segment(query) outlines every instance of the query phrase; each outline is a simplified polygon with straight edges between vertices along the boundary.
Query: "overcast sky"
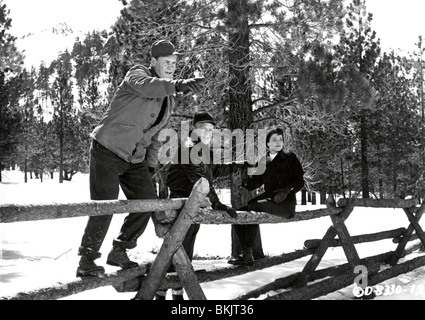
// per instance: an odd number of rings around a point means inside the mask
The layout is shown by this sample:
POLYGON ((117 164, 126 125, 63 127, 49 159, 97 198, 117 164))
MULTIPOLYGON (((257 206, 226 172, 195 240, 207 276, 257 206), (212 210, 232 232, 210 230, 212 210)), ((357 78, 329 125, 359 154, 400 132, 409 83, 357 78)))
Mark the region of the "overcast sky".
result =
MULTIPOLYGON (((27 65, 35 64, 37 67, 41 59, 49 60, 57 57, 57 52, 65 46, 72 46, 74 38, 68 39, 66 44, 58 37, 47 37, 48 32, 42 30, 50 29, 60 23, 65 22, 76 32, 80 31, 84 34, 95 29, 108 29, 115 21, 123 7, 120 0, 2 0, 10 11, 9 17, 12 18, 12 28, 10 32, 18 38, 17 46, 20 50, 24 50, 27 58, 27 65), (23 39, 21 38, 29 33, 37 33, 37 40, 31 37, 23 39)), ((382 51, 388 51, 392 48, 396 50, 400 48, 404 51, 413 51, 420 35, 425 36, 425 25, 424 21, 425 9, 425 0, 366 0, 367 10, 374 14, 373 27, 381 41, 382 51)))
POLYGON ((77 31, 90 31, 96 29, 107 29, 113 24, 118 16, 123 5, 120 0, 3 0, 10 12, 10 16, 12 19, 12 31, 15 36, 21 36, 30 32, 39 31, 56 25, 62 22, 66 22, 70 26, 77 31))
POLYGON ((425 39, 425 0, 366 0, 367 10, 372 13, 374 18, 372 23, 373 29, 377 32, 377 36, 381 39, 381 45, 384 51, 389 51, 390 48, 395 49, 399 49, 412 52, 415 48, 415 43, 417 43, 421 34, 425 39))

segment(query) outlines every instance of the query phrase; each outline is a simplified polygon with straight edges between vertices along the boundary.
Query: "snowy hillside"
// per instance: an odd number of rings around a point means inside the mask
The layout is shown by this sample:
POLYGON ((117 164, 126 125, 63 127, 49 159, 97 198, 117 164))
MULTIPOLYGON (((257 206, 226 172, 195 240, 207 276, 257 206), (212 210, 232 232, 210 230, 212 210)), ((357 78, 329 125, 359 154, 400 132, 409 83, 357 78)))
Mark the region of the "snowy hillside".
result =
POLYGON ((41 30, 35 30, 22 36, 17 39, 16 43, 18 50, 22 50, 25 57, 25 65, 29 70, 32 66, 37 69, 43 60, 47 67, 54 60, 58 58, 59 52, 63 52, 67 49, 71 52, 76 39, 77 37, 83 40, 85 35, 83 31, 74 30, 64 22, 63 22, 41 30), (40 50, 40 48, 45 48, 45 50, 40 50))

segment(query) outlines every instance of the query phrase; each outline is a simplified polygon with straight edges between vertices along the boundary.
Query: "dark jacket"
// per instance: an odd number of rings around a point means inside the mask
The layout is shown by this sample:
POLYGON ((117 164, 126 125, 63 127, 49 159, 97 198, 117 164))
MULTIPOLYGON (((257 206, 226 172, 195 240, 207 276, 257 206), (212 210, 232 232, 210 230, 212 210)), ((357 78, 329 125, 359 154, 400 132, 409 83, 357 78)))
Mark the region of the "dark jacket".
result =
POLYGON ((264 185, 264 192, 250 201, 256 201, 264 199, 273 199, 279 189, 288 188, 291 190, 287 198, 287 201, 295 201, 296 199, 295 194, 304 187, 304 177, 303 179, 304 172, 301 164, 294 153, 287 153, 280 151, 272 161, 269 161, 269 156, 262 158, 261 161, 266 161, 266 169, 264 173, 260 175, 253 175, 244 182, 244 186, 249 190, 253 190, 264 185))
MULTIPOLYGON (((179 162, 170 165, 166 173, 166 183, 170 190, 171 197, 179 196, 180 197, 188 197, 190 194, 195 183, 202 177, 208 180, 210 186, 210 190, 207 196, 212 204, 212 208, 216 209, 221 203, 213 187, 213 179, 229 173, 230 166, 217 164, 213 164, 213 155, 211 150, 209 161, 206 161, 199 158, 200 162, 199 164, 196 160, 194 164, 194 158, 190 156, 188 157, 189 163, 182 163, 182 148, 189 156, 194 146, 192 141, 189 138, 184 144, 179 146, 178 152, 179 158, 179 162)), ((211 148, 205 148, 209 150, 211 148)))
POLYGON ((175 84, 177 80, 159 78, 152 68, 136 65, 129 70, 116 92, 102 119, 90 135, 102 145, 126 161, 132 163, 139 163, 146 160, 150 167, 156 167, 158 160, 158 153, 162 143, 158 141, 158 136, 161 129, 167 127, 175 102, 173 95, 176 91, 175 84))

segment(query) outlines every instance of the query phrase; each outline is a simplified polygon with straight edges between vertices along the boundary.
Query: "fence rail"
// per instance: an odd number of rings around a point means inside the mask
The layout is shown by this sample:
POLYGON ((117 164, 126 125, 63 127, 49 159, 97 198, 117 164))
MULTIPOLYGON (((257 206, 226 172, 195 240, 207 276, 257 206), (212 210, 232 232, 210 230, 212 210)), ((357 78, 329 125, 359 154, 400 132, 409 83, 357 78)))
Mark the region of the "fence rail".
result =
POLYGON ((195 186, 189 198, 175 199, 91 201, 86 202, 25 205, 9 204, 0 206, 0 223, 6 223, 116 214, 120 213, 161 211, 170 212, 180 211, 170 232, 165 236, 163 244, 155 260, 134 268, 107 274, 104 278, 83 278, 63 284, 56 284, 49 287, 0 298, 4 300, 58 299, 88 290, 111 285, 119 292, 136 292, 135 300, 150 300, 158 289, 176 288, 184 286, 190 299, 202 300, 206 298, 199 284, 243 274, 296 260, 311 255, 310 259, 302 271, 276 280, 269 284, 240 296, 237 300, 252 298, 276 289, 292 289, 266 299, 311 299, 335 291, 353 283, 353 267, 361 262, 371 268, 370 279, 377 283, 425 265, 425 258, 421 257, 401 264, 397 264, 400 258, 425 244, 425 236, 418 222, 425 211, 425 206, 415 199, 402 200, 398 199, 379 200, 365 199, 342 199, 336 204, 329 202, 327 208, 297 212, 294 218, 288 219, 275 216, 266 213, 246 212, 239 212, 236 219, 229 217, 226 212, 207 209, 210 204, 206 197, 209 189, 208 181, 201 179, 195 186), (184 237, 190 224, 244 224, 289 223, 320 218, 330 216, 332 224, 322 239, 307 239, 303 249, 288 253, 256 260, 252 266, 230 266, 207 271, 195 271, 181 246, 184 237), (344 223, 355 207, 390 208, 399 208, 404 210, 410 222, 409 226, 367 235, 351 237, 344 223), (396 250, 360 260, 354 244, 376 241, 391 238, 397 245, 396 250), (315 271, 327 249, 334 246, 342 246, 349 263, 322 270, 315 271), (172 260, 178 273, 167 274, 167 267, 172 260), (391 263, 392 268, 379 273, 379 264, 391 263), (420 242, 406 249, 407 242, 418 238, 420 242))

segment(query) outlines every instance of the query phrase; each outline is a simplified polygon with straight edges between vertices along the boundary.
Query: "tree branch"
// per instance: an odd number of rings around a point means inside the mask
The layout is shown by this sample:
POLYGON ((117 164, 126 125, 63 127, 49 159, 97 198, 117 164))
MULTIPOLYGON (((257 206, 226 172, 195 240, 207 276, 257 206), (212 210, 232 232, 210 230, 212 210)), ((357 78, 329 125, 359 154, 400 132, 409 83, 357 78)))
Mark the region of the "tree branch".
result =
MULTIPOLYGON (((268 105, 257 109, 253 111, 253 114, 254 116, 259 114, 259 113, 275 107, 284 107, 294 103, 296 100, 296 98, 293 98, 287 101, 278 101, 274 103, 268 105)), ((264 99, 258 99, 254 102, 265 101, 265 99, 264 99)))

